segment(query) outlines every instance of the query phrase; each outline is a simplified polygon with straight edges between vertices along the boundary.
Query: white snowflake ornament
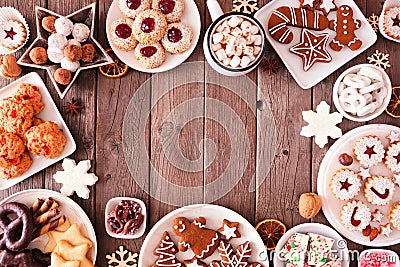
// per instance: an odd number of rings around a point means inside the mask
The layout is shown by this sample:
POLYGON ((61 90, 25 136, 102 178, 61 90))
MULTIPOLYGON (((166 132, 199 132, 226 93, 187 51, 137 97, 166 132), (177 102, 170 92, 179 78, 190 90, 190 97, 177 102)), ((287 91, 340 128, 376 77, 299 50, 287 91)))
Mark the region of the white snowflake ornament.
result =
POLYGON ((331 137, 332 139, 336 139, 342 136, 342 130, 335 124, 341 123, 343 117, 339 112, 330 113, 330 106, 323 100, 317 107, 315 112, 311 110, 302 112, 303 120, 309 123, 309 125, 303 127, 300 133, 300 135, 307 137, 315 136, 315 143, 322 149, 328 142, 328 137, 331 137))
POLYGON ((119 249, 110 255, 106 255, 106 259, 108 259, 108 267, 136 267, 137 265, 137 259, 138 255, 137 253, 133 253, 127 250, 125 250, 123 246, 120 246, 119 249))
POLYGON ((92 173, 87 173, 91 166, 90 160, 80 161, 77 166, 75 161, 71 159, 65 158, 62 164, 64 171, 57 171, 53 176, 54 180, 58 183, 63 184, 60 191, 64 195, 69 196, 76 192, 79 198, 88 199, 89 197, 90 191, 87 187, 94 185, 98 181, 98 177, 92 173))
POLYGON ((233 7, 232 11, 236 12, 240 12, 248 14, 251 14, 259 9, 257 5, 257 0, 233 0, 233 7))
POLYGON ((368 57, 368 59, 369 63, 386 70, 386 69, 390 67, 389 56, 389 54, 387 54, 383 53, 378 50, 376 50, 375 53, 368 57))

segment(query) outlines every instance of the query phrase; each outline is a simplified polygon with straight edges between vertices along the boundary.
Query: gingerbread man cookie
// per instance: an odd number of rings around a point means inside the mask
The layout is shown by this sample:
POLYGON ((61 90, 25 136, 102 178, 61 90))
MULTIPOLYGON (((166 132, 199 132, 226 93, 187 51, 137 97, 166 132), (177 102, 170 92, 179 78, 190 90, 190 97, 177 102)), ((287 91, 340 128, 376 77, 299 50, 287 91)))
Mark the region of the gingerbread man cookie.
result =
POLYGON ((206 220, 204 217, 200 217, 195 220, 191 223, 187 218, 179 217, 174 220, 173 224, 172 229, 175 234, 180 237, 178 249, 181 251, 186 251, 190 248, 199 259, 204 259, 212 255, 219 245, 220 239, 220 234, 216 231, 205 228, 206 220))
POLYGON ((351 7, 346 5, 343 5, 338 8, 337 14, 337 18, 335 20, 331 20, 330 23, 329 28, 336 31, 336 36, 329 45, 334 51, 340 51, 346 44, 352 51, 359 49, 362 45, 362 41, 355 35, 355 31, 361 27, 361 21, 353 18, 353 11, 351 7))

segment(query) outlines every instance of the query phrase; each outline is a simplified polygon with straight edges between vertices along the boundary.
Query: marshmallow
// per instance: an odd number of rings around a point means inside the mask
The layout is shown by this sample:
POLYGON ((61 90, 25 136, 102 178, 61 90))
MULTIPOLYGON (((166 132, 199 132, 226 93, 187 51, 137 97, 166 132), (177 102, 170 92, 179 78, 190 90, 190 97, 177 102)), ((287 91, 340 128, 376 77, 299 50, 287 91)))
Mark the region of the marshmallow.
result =
POLYGON ((343 81, 346 85, 355 88, 363 88, 370 85, 372 81, 371 80, 370 78, 356 74, 348 74, 344 77, 343 81))
POLYGON ((253 27, 252 25, 250 30, 251 34, 255 35, 256 34, 259 32, 259 28, 257 26, 253 25, 253 27))
POLYGON ((256 57, 261 51, 261 47, 257 46, 254 46, 253 51, 253 53, 256 57))
POLYGON ((246 55, 254 55, 254 48, 250 46, 247 46, 244 50, 243 54, 244 53, 246 55))
POLYGON ((238 46, 243 48, 243 50, 246 46, 246 39, 244 38, 238 38, 237 42, 238 46))
POLYGON ((381 73, 379 71, 372 67, 366 66, 362 66, 364 67, 361 67, 358 73, 358 74, 369 78, 373 80, 382 81, 383 81, 383 77, 381 73))
POLYGON ((221 44, 217 43, 219 44, 212 44, 211 47, 212 51, 216 52, 217 51, 222 48, 221 44))
POLYGON ((216 52, 215 53, 218 59, 218 60, 222 61, 226 59, 227 57, 226 53, 224 49, 221 49, 216 52))
POLYGON ((241 25, 240 26, 242 30, 242 32, 251 32, 251 30, 252 24, 248 21, 243 21, 241 25))
POLYGON ((239 57, 243 54, 243 50, 239 47, 238 46, 235 50, 234 55, 239 57))
POLYGON ((262 36, 260 35, 254 35, 254 45, 260 46, 261 44, 262 46, 262 36))
POLYGON ((213 39, 213 43, 216 44, 220 43, 223 39, 225 37, 220 33, 214 33, 212 39, 213 39))
POLYGON ((234 56, 231 61, 230 64, 231 67, 236 68, 240 65, 241 61, 240 57, 236 56, 234 56))
POLYGON ((245 56, 243 56, 241 60, 240 66, 243 68, 247 67, 250 63, 251 61, 251 59, 249 57, 245 56))
POLYGON ((223 62, 224 65, 226 66, 230 66, 230 62, 231 62, 230 58, 226 58, 223 62))
POLYGON ((240 36, 241 34, 242 36, 242 32, 240 28, 236 27, 237 28, 234 28, 231 32, 232 35, 236 37, 240 36))
POLYGON ((240 17, 236 16, 232 16, 228 21, 228 25, 232 28, 234 28, 238 26, 241 22, 241 21, 240 17))
POLYGON ((235 46, 233 45, 228 44, 226 47, 226 54, 229 56, 233 56, 235 52, 235 46))

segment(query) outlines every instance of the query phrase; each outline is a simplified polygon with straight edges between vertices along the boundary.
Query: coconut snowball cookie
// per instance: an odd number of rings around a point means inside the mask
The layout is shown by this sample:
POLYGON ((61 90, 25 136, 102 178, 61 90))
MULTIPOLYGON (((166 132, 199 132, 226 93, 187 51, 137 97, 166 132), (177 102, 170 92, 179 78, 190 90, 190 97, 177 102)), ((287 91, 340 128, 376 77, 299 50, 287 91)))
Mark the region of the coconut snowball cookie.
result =
POLYGON ((44 104, 41 100, 41 95, 37 86, 30 84, 21 84, 18 89, 16 93, 14 94, 13 99, 18 102, 25 103, 32 105, 33 109, 35 115, 39 114, 43 109, 44 108, 44 104))
POLYGON ((159 67, 165 60, 166 55, 163 46, 159 43, 155 43, 150 45, 140 44, 137 45, 134 52, 135 57, 139 62, 142 65, 146 68, 150 69, 159 67))
POLYGON ((364 194, 367 201, 374 205, 383 206, 387 205, 393 197, 395 186, 391 179, 383 176, 373 176, 367 179, 364 186, 364 194))
POLYGON ((85 42, 88 38, 90 34, 90 29, 86 24, 80 23, 75 23, 73 27, 72 34, 73 37, 79 42, 85 42))
POLYGON ((365 136, 357 140, 354 145, 353 150, 355 156, 362 166, 367 167, 371 167, 376 165, 383 160, 385 154, 385 150, 383 145, 381 141, 378 137, 373 135, 368 135, 370 136, 365 136))
POLYGON ((25 150, 25 146, 21 138, 20 138, 16 135, 12 133, 4 133, 0 134, 0 157, 7 159, 15 159, 19 157, 25 150))
POLYGON ((340 169, 333 175, 329 185, 331 190, 335 197, 341 200, 345 201, 351 199, 357 195, 360 190, 361 184, 360 180, 355 172, 351 170, 347 169, 340 169))
POLYGON ((164 15, 160 11, 152 10, 146 10, 138 15, 135 20, 133 27, 133 32, 135 36, 139 43, 146 44, 152 44, 157 42, 161 40, 165 33, 167 26, 167 22, 164 15))
POLYGON ((369 225, 371 221, 371 214, 370 210, 367 205, 366 205, 361 201, 355 200, 351 200, 345 204, 342 208, 341 213, 341 221, 344 226, 350 231, 359 232, 369 225))
POLYGON ((184 0, 153 0, 152 4, 152 8, 156 10, 159 10, 166 18, 168 23, 176 22, 180 21, 181 18, 184 12, 185 8, 184 0))
POLYGON ((65 69, 71 72, 76 72, 80 67, 80 62, 78 61, 71 61, 64 57, 61 61, 61 68, 65 69))
POLYGON ((16 159, 12 160, 8 160, 1 158, 0 163, 0 178, 7 179, 15 178, 20 176, 28 170, 32 163, 32 159, 30 158, 29 153, 26 151, 16 159))
POLYGON ((27 147, 30 152, 35 155, 39 156, 43 156, 47 158, 52 159, 58 156, 63 152, 64 146, 66 142, 66 138, 61 131, 56 123, 48 121, 36 126, 30 128, 26 134, 27 142, 27 147))
POLYGON ((27 33, 25 27, 21 22, 14 20, 8 20, 6 21, 0 21, 0 45, 6 48, 13 50, 18 48, 24 44, 26 40, 27 36, 27 33))
POLYGON ((118 0, 118 5, 121 11, 124 15, 131 18, 135 18, 137 15, 145 10, 150 9, 152 0, 118 0))
POLYGON ((134 22, 132 19, 128 18, 121 18, 112 22, 111 27, 110 34, 111 32, 111 40, 114 45, 119 49, 127 51, 131 50, 135 48, 138 42, 135 37, 133 33, 133 26, 134 22))
POLYGON ((59 49, 57 50, 63 51, 65 47, 66 46, 68 41, 66 37, 64 35, 60 34, 56 33, 58 34, 53 34, 49 36, 48 41, 48 49, 50 49, 50 47, 54 49, 59 49))
POLYGON ((59 64, 64 57, 64 55, 63 51, 56 48, 50 47, 47 50, 47 55, 49 60, 54 63, 59 64))
POLYGON ((1 127, 7 132, 14 133, 18 135, 19 137, 23 137, 28 129, 32 126, 32 119, 34 114, 34 110, 32 106, 28 103, 22 103, 9 98, 10 99, 6 99, 0 100, 0 123, 1 127))
POLYGON ((174 54, 186 52, 189 49, 192 42, 193 36, 191 28, 186 25, 182 23, 173 23, 168 25, 166 31, 162 40, 162 44, 167 52, 174 54))
POLYGON ((71 34, 74 26, 73 22, 69 19, 65 17, 60 17, 56 19, 54 24, 56 32, 65 36, 67 36, 71 34))
POLYGON ((400 142, 395 142, 397 143, 394 143, 389 146, 386 151, 386 155, 384 161, 385 164, 388 169, 395 173, 399 173, 400 171, 400 142))

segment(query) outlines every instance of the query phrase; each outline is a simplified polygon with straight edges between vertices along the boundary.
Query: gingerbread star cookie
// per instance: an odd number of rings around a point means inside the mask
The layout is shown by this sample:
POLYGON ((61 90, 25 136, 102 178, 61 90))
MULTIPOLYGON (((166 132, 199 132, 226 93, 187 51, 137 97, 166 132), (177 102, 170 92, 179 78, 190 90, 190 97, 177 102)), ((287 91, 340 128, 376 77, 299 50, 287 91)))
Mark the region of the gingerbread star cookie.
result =
POLYGON ((228 220, 224 219, 223 222, 222 227, 217 230, 221 235, 225 239, 228 241, 232 239, 233 238, 240 238, 241 236, 241 235, 238 230, 239 223, 237 222, 231 222, 228 220))

